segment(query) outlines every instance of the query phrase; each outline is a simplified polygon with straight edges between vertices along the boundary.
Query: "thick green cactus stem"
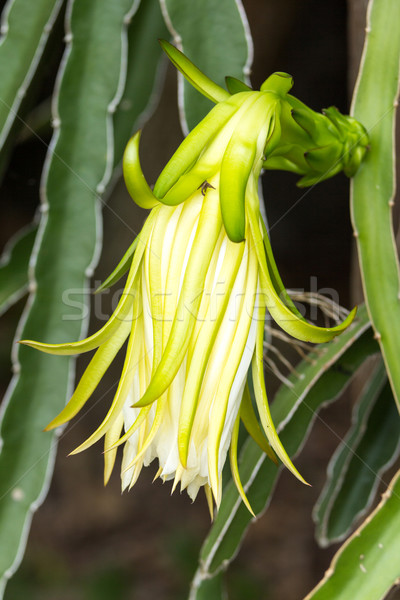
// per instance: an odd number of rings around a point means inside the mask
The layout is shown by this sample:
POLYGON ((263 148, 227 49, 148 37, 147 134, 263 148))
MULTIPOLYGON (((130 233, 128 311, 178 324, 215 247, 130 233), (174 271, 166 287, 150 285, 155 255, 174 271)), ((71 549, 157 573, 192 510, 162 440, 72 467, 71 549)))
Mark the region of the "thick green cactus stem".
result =
POLYGON ((366 42, 353 102, 353 115, 363 120, 371 136, 371 150, 364 164, 352 182, 351 193, 352 220, 358 249, 364 292, 368 309, 382 352, 394 395, 400 410, 400 298, 399 294, 400 284, 399 264, 392 221, 395 187, 394 151, 395 147, 395 118, 399 94, 400 72, 400 3, 396 0, 374 0, 369 3, 366 42))
MULTIPOLYGON (((84 307, 86 303, 84 291, 98 252, 99 234, 98 228, 99 212, 97 195, 107 184, 111 176, 114 146, 112 121, 113 111, 121 96, 125 74, 127 22, 134 8, 133 0, 111 3, 106 0, 88 0, 84 2, 69 2, 66 15, 67 45, 53 98, 55 135, 48 151, 42 185, 42 219, 30 267, 30 296, 17 335, 55 340, 59 337, 72 341, 85 331, 87 316, 77 317, 72 307, 61 301, 64 290, 83 290, 77 297, 84 307), (90 68, 81 68, 89 63, 90 68)), ((20 346, 14 353, 14 377, 4 400, 1 424, 0 485, 1 508, 0 535, 7 543, 1 544, 0 561, 0 594, 21 560, 32 515, 45 497, 54 463, 55 442, 50 434, 45 434, 41 431, 70 393, 73 375, 73 367, 69 358, 59 359, 56 365, 52 358, 38 353, 34 356, 20 346), (16 502, 15 490, 19 495, 16 502)), ((17 42, 25 33, 25 20, 14 22, 15 35, 10 31, 9 41, 17 42)), ((26 7, 42 16, 44 2, 25 2, 26 7)))
POLYGON ((23 100, 29 90, 32 79, 38 70, 50 35, 62 5, 62 0, 38 0, 34 2, 27 0, 9 0, 2 9, 1 22, 0 76, 1 88, 0 117, 0 150, 4 147, 9 137, 10 132, 17 118, 22 116, 19 111, 23 100))

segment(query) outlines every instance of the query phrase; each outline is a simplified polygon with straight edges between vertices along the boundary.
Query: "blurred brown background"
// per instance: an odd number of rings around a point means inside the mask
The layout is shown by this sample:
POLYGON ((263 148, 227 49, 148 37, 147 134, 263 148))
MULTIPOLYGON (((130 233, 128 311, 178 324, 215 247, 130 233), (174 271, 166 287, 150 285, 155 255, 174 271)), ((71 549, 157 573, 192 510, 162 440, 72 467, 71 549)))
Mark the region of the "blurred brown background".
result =
MULTIPOLYGON (((47 499, 34 518, 24 563, 6 590, 5 600, 105 600, 168 600, 185 598, 201 544, 211 524, 203 493, 193 506, 186 494, 170 496, 170 484, 152 483, 156 468, 144 469, 134 490, 121 496, 118 468, 107 488, 103 489, 101 446, 67 459, 67 454, 90 434, 103 415, 122 365, 117 360, 94 395, 86 416, 76 419, 61 436, 53 481, 47 499)), ((334 549, 320 550, 314 541, 311 511, 324 481, 327 461, 348 426, 352 401, 348 396, 322 412, 296 465, 313 487, 304 487, 284 471, 269 510, 249 531, 242 548, 226 576, 230 600, 300 600, 320 578, 328 565, 334 549)), ((252 81, 256 88, 273 70, 289 71, 295 80, 294 94, 316 110, 334 104, 343 112, 348 112, 350 92, 361 49, 366 1, 321 0, 244 0, 254 40, 255 52, 252 81)), ((296 176, 268 172, 262 180, 273 247, 286 287, 310 289, 310 277, 316 277, 318 289, 328 287, 338 291, 341 304, 350 307, 350 274, 352 243, 348 206, 348 181, 341 175, 306 192, 295 188, 296 176)), ((34 138, 16 149, 2 193, 3 220, 0 227, 0 245, 33 217, 37 206, 39 178, 46 148, 34 138)), ((153 181, 181 139, 176 106, 175 70, 169 66, 164 91, 155 114, 143 133, 143 165, 149 181, 153 181)), ((94 278, 98 282, 106 277, 131 242, 131 231, 121 223, 125 221, 137 232, 144 214, 136 209, 119 182, 104 209, 104 250, 94 278)), ((1 319, 0 390, 5 391, 10 374, 9 354, 16 324, 23 305, 22 301, 1 319)), ((50 65, 41 93, 45 97, 50 92, 55 72, 50 65)), ((105 295, 103 307, 106 312, 111 294, 105 295)), ((99 325, 92 319, 91 332, 99 325)), ((78 374, 85 365, 81 359, 78 374)))

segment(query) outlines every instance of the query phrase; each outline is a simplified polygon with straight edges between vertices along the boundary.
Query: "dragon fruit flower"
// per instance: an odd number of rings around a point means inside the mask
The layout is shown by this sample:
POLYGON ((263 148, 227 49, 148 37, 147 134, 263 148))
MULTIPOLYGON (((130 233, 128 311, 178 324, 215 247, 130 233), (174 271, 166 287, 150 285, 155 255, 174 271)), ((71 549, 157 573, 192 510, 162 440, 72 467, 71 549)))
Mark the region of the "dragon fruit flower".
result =
MULTIPOLYGON (((183 141, 160 175, 152 191, 146 182, 139 161, 139 132, 128 142, 123 163, 125 181, 133 200, 140 206, 151 211, 141 231, 114 272, 101 288, 108 287, 129 269, 124 291, 115 312, 100 330, 84 340, 66 344, 50 344, 28 341, 22 343, 51 354, 77 354, 97 349, 68 404, 46 429, 52 429, 69 421, 82 409, 123 344, 128 339, 125 360, 116 393, 106 416, 95 432, 72 453, 80 452, 104 437, 105 483, 110 478, 119 445, 123 446, 122 489, 133 487, 143 467, 158 459, 158 474, 164 480, 173 480, 173 490, 179 484, 194 501, 200 488, 204 487, 211 511, 214 501, 219 507, 222 492, 221 473, 229 451, 232 475, 245 505, 252 511, 240 481, 237 457, 240 420, 254 439, 273 461, 279 459, 295 476, 304 482, 282 445, 272 422, 265 388, 263 364, 263 342, 266 310, 288 335, 304 341, 326 342, 342 332, 354 320, 355 308, 342 324, 332 328, 318 327, 307 322, 292 303, 279 276, 260 209, 258 182, 263 163, 284 154, 284 146, 279 151, 281 140, 287 145, 297 120, 284 131, 281 126, 288 121, 287 96, 292 84, 291 77, 283 73, 273 74, 257 92, 230 78, 231 94, 211 81, 174 47, 163 41, 164 48, 171 59, 198 89, 217 104, 183 141), (256 411, 251 400, 250 388, 254 394, 256 411)), ((289 143, 291 163, 296 155, 289 143)))

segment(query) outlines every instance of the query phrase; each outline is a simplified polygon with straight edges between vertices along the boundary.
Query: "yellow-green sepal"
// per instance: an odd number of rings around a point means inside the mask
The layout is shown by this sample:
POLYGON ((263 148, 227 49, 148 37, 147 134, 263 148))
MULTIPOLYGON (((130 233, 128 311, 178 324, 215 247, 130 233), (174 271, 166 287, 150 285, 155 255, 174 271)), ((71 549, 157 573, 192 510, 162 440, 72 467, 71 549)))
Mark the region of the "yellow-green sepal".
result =
POLYGON ((264 249, 264 241, 260 229, 259 212, 249 201, 247 213, 249 220, 253 241, 259 264, 260 270, 260 278, 261 292, 264 299, 264 303, 272 317, 282 329, 297 339, 308 342, 317 343, 328 342, 343 331, 351 324, 355 317, 357 308, 353 309, 345 320, 340 324, 332 328, 324 327, 319 327, 311 324, 298 315, 298 311, 294 312, 292 308, 284 303, 275 289, 268 266, 264 249))
POLYGON ((95 293, 99 293, 113 286, 129 269, 132 263, 134 253, 137 247, 139 238, 137 236, 132 243, 115 269, 99 287, 95 293))
POLYGON ((206 97, 215 103, 224 101, 230 96, 229 92, 224 89, 210 79, 197 67, 180 51, 176 47, 164 40, 159 40, 160 45, 170 60, 174 65, 182 74, 193 87, 206 97))
POLYGON ((97 348, 115 334, 125 320, 131 321, 134 317, 132 310, 135 298, 135 292, 133 288, 133 284, 141 263, 148 237, 152 230, 157 213, 157 207, 149 215, 138 237, 138 243, 135 251, 124 291, 115 310, 110 318, 101 329, 89 337, 79 341, 57 344, 44 343, 31 340, 21 340, 19 343, 29 346, 46 353, 56 355, 73 355, 90 351, 97 348))
POLYGON ((277 458, 259 425, 259 423, 255 413, 251 399, 248 383, 246 383, 244 390, 240 412, 240 417, 246 430, 262 451, 266 453, 269 458, 277 465, 277 458))
POLYGON ((105 434, 104 445, 104 485, 107 485, 112 473, 116 458, 117 452, 117 448, 113 447, 115 443, 118 439, 122 430, 124 421, 124 417, 123 412, 121 412, 114 424, 110 428, 105 434))
POLYGON ((260 91, 265 92, 270 92, 275 93, 282 97, 286 96, 286 95, 290 90, 293 86, 293 79, 291 75, 287 73, 283 72, 275 72, 268 77, 260 87, 260 91))
POLYGON ((212 177, 214 169, 200 168, 202 165, 197 165, 187 173, 183 174, 179 179, 160 201, 164 204, 170 206, 175 206, 186 200, 194 193, 201 188, 206 181, 212 177))
POLYGON ((258 310, 258 320, 257 329, 256 346, 252 361, 252 374, 255 397, 258 410, 262 426, 272 448, 285 466, 302 482, 308 485, 291 461, 278 436, 272 419, 265 387, 263 360, 264 321, 265 319, 265 308, 260 307, 258 310))
POLYGON ((237 143, 235 133, 231 139, 223 158, 221 166, 220 185, 220 192, 219 194, 222 218, 226 232, 230 240, 237 243, 242 242, 245 238, 246 219, 245 216, 245 199, 247 182, 251 172, 256 150, 255 144, 250 142, 245 144, 237 143))
POLYGON ((133 423, 125 432, 121 437, 114 442, 113 446, 110 447, 110 451, 116 449, 127 441, 138 429, 143 423, 147 417, 152 407, 150 406, 146 406, 141 409, 138 415, 133 423))
POLYGON ((240 413, 238 413, 232 432, 231 441, 229 452, 230 464, 232 476, 237 489, 245 505, 251 514, 255 517, 255 514, 248 500, 242 485, 239 472, 237 456, 238 450, 238 441, 240 421, 240 413))
POLYGON ((287 156, 277 155, 272 156, 268 156, 266 160, 263 163, 263 168, 270 170, 282 170, 292 172, 297 174, 302 175, 305 170, 300 166, 293 160, 287 156))
POLYGON ((232 135, 221 161, 219 194, 222 218, 227 234, 231 241, 238 243, 244 240, 246 224, 245 207, 246 190, 249 178, 254 166, 258 138, 260 134, 260 123, 265 122, 266 126, 265 137, 268 137, 272 116, 270 108, 270 99, 267 94, 259 94, 254 97, 254 102, 249 106, 232 135))
MULTIPOLYGON (((200 155, 205 148, 240 107, 243 95, 237 95, 229 97, 228 101, 217 104, 206 116, 189 134, 183 141, 177 150, 168 162, 159 176, 154 187, 154 194, 161 202, 175 204, 180 202, 166 199, 166 195, 178 181, 180 177, 185 175, 195 164, 200 155)), ((220 158, 218 155, 215 160, 218 162, 220 158)))
POLYGON ((121 376, 113 401, 105 417, 100 425, 86 440, 69 454, 73 455, 77 454, 87 449, 103 437, 106 433, 114 424, 118 419, 130 389, 131 389, 132 383, 139 358, 138 343, 139 340, 135 336, 135 332, 137 321, 132 324, 128 324, 128 335, 130 329, 131 332, 128 343, 127 351, 121 376))
MULTIPOLYGON (((63 343, 57 344, 38 342, 31 340, 22 340, 18 342, 21 344, 26 345, 42 352, 49 354, 61 356, 69 356, 84 353, 95 349, 115 335, 120 326, 121 320, 125 318, 128 311, 119 310, 118 315, 114 319, 114 314, 110 319, 100 330, 87 338, 74 342, 63 343)), ((123 306, 126 307, 126 301, 123 306)))
POLYGON ((316 118, 314 118, 313 114, 310 110, 300 107, 302 108, 292 108, 291 113, 292 118, 295 122, 304 132, 308 136, 309 140, 316 144, 319 136, 318 122, 316 118))
POLYGON ((141 131, 138 131, 128 142, 123 157, 123 174, 126 186, 129 193, 136 204, 142 208, 147 209, 151 209, 157 205, 158 201, 146 181, 141 168, 139 156, 139 146, 141 131))
POLYGON ((273 253, 267 230, 263 220, 260 216, 261 225, 263 230, 263 238, 267 267, 270 274, 272 284, 276 292, 281 299, 288 307, 295 314, 301 319, 305 321, 304 317, 300 313, 290 297, 282 281, 273 253))
POLYGON ((323 179, 331 176, 337 172, 342 168, 340 162, 342 148, 337 144, 332 144, 308 150, 304 155, 305 159, 312 169, 320 173, 323 179), (327 174, 323 171, 327 169, 327 174))
POLYGON ((129 335, 130 323, 122 323, 119 329, 113 336, 100 346, 91 360, 80 380, 70 400, 61 412, 46 426, 45 431, 51 430, 68 422, 80 411, 94 391, 111 363, 129 335))
POLYGON ((231 94, 234 94, 242 92, 253 92, 252 88, 245 83, 235 77, 227 76, 225 78, 226 85, 228 89, 231 94))

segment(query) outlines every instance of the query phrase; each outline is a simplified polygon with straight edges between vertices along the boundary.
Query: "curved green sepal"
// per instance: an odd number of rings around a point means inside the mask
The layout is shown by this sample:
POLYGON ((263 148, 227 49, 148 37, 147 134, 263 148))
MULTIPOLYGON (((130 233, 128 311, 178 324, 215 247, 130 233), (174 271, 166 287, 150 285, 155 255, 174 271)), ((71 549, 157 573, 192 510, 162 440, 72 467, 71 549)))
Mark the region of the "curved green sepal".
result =
POLYGON ((116 421, 105 434, 104 447, 104 485, 107 485, 112 473, 114 467, 117 454, 117 448, 113 448, 114 444, 118 439, 122 430, 123 426, 123 414, 122 411, 116 421))
POLYGON ((233 94, 244 92, 253 91, 252 88, 245 83, 235 77, 227 76, 225 78, 226 85, 230 93, 233 94))
POLYGON ((265 452, 270 459, 276 464, 278 463, 276 456, 273 451, 259 425, 252 403, 247 382, 244 389, 242 402, 240 410, 240 416, 247 431, 263 452, 265 452))
POLYGON ((265 301, 265 305, 272 317, 282 329, 297 339, 314 343, 321 343, 329 341, 346 329, 353 321, 357 311, 356 307, 352 310, 344 321, 338 325, 332 328, 315 326, 300 318, 290 307, 285 304, 277 293, 274 286, 268 266, 264 250, 264 242, 258 221, 259 216, 249 202, 247 213, 249 220, 255 250, 257 254, 258 261, 260 268, 260 277, 261 291, 264 296, 265 301))
POLYGON ((160 201, 162 203, 169 206, 176 206, 189 198, 196 190, 200 189, 205 181, 212 176, 213 173, 208 172, 204 169, 200 169, 196 166, 187 173, 183 175, 179 179, 160 201))
POLYGON ((141 131, 138 131, 129 141, 126 147, 123 157, 123 172, 125 183, 129 193, 136 204, 142 208, 147 209, 151 209, 157 205, 158 201, 146 181, 141 168, 139 157, 139 146, 141 131))
POLYGON ((237 243, 242 242, 245 238, 245 228, 246 224, 245 213, 245 198, 247 182, 251 172, 255 156, 256 150, 255 144, 243 144, 237 143, 235 133, 224 155, 221 166, 220 189, 220 194, 219 194, 222 218, 226 232, 230 240, 237 243))
POLYGON ((261 223, 264 235, 263 238, 267 265, 270 275, 272 284, 276 292, 283 302, 287 305, 289 309, 301 319, 305 321, 304 317, 300 313, 290 297, 282 281, 273 253, 267 230, 264 222, 262 218, 260 218, 261 223))
POLYGON ((230 465, 231 469, 232 477, 241 498, 247 508, 251 514, 255 517, 255 514, 247 498, 242 485, 239 472, 237 456, 238 448, 238 443, 240 420, 240 412, 239 412, 235 421, 234 426, 232 432, 230 449, 229 450, 230 465))
POLYGON ((241 99, 236 94, 226 102, 222 102, 216 105, 207 115, 189 134, 182 142, 177 150, 168 162, 159 176, 154 187, 154 193, 156 197, 160 199, 164 198, 167 193, 186 172, 197 160, 204 149, 239 108, 241 99))
POLYGON ((220 176, 220 190, 219 194, 222 218, 227 234, 231 241, 238 243, 244 240, 246 223, 245 210, 245 200, 247 184, 251 173, 255 166, 254 164, 257 150, 257 142, 260 132, 260 123, 263 119, 268 125, 268 131, 265 132, 267 137, 271 123, 271 111, 269 111, 269 99, 267 94, 260 94, 246 111, 237 127, 234 131, 221 161, 220 176))
POLYGON ((126 398, 132 386, 132 383, 139 358, 138 346, 133 343, 138 341, 135 335, 137 321, 132 324, 128 322, 127 332, 125 338, 130 334, 128 345, 123 368, 115 395, 111 405, 107 413, 99 427, 82 443, 69 454, 74 455, 87 449, 102 438, 117 420, 122 411, 126 398))
POLYGON ((151 405, 143 407, 140 411, 134 422, 132 424, 125 432, 121 437, 114 442, 113 446, 110 447, 110 451, 116 449, 127 441, 143 423, 151 409, 151 405))
POLYGON ((291 115, 296 124, 300 126, 302 129, 309 137, 312 142, 316 143, 319 134, 318 127, 318 122, 314 116, 314 112, 304 107, 291 108, 291 115))
POLYGON ((293 86, 293 79, 291 75, 287 73, 283 72, 275 72, 267 78, 261 86, 259 91, 266 92, 272 92, 277 94, 280 96, 285 96, 290 90, 293 86))
POLYGON ((132 307, 134 298, 129 291, 122 296, 116 309, 111 317, 102 328, 90 336, 82 340, 75 342, 55 344, 38 342, 31 340, 21 340, 19 343, 33 348, 48 354, 57 355, 74 355, 84 353, 95 349, 115 335, 122 323, 128 316, 129 311, 132 307))
POLYGON ((124 320, 128 319, 132 320, 133 316, 128 316, 132 308, 135 297, 132 289, 132 285, 139 269, 146 245, 146 242, 151 231, 158 211, 155 209, 148 217, 138 238, 139 242, 133 258, 124 292, 114 312, 110 318, 101 329, 89 337, 79 341, 62 344, 51 344, 38 342, 31 340, 21 340, 19 343, 29 346, 46 353, 57 355, 72 355, 86 352, 95 349, 108 340, 119 328, 124 320))
POLYGON ((180 51, 176 47, 164 40, 159 40, 160 44, 162 48, 176 68, 180 71, 190 84, 202 94, 215 103, 223 101, 229 98, 230 94, 225 90, 210 79, 199 69, 180 51))
POLYGON ((137 236, 133 243, 132 243, 115 269, 99 287, 95 292, 96 294, 101 292, 113 286, 129 269, 132 263, 133 258, 135 251, 137 247, 139 238, 137 236))
POLYGON ((341 154, 341 148, 337 145, 329 145, 312 149, 304 153, 305 159, 312 169, 320 173, 324 179, 331 176, 341 169, 342 165, 340 164, 341 154), (324 172, 327 168, 329 169, 327 173, 324 172))
POLYGON ((115 333, 115 330, 108 321, 106 325, 97 332, 91 336, 82 340, 76 342, 55 344, 38 342, 31 340, 22 340, 17 343, 25 345, 45 353, 60 356, 70 356, 90 351, 95 349, 105 342, 115 333))
POLYGON ((281 101, 276 102, 276 100, 271 108, 270 115, 270 120, 268 133, 266 137, 266 141, 263 152, 262 163, 266 160, 266 158, 276 150, 276 148, 282 144, 281 139, 282 128, 281 123, 281 101))
POLYGON ((262 426, 272 448, 285 466, 303 483, 308 484, 301 475, 293 464, 282 444, 276 431, 271 415, 265 387, 263 361, 263 349, 265 309, 259 307, 258 315, 256 346, 252 362, 252 376, 256 402, 262 426))
POLYGON ((64 424, 69 421, 80 411, 94 391, 108 368, 125 341, 129 333, 130 327, 130 323, 122 323, 120 328, 117 333, 100 346, 91 360, 79 382, 70 400, 61 412, 46 426, 45 431, 51 430, 64 424))
POLYGON ((282 170, 292 172, 296 174, 302 175, 304 171, 302 167, 297 164, 292 160, 286 156, 276 155, 277 156, 268 157, 266 161, 264 161, 262 165, 263 169, 272 170, 282 170))

